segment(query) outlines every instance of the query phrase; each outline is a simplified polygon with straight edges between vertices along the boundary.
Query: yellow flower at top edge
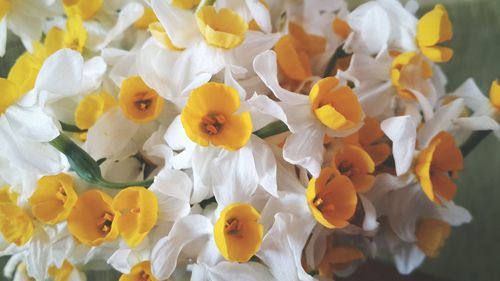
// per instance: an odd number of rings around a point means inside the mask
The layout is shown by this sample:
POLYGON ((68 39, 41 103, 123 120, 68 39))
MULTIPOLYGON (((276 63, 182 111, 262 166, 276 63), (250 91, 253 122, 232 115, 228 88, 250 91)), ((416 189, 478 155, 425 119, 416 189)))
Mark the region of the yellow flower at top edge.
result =
POLYGON ((42 177, 38 182, 36 189, 28 201, 32 208, 32 212, 35 218, 46 224, 56 224, 66 219, 71 211, 77 200, 77 195, 74 189, 72 176, 62 173, 58 174, 58 175, 42 177))
POLYGON ((63 0, 64 8, 65 12, 68 17, 72 17, 76 15, 80 16, 83 20, 87 20, 92 19, 102 6, 104 1, 105 0, 63 0))
POLYGON ((356 126, 363 121, 363 111, 357 97, 349 87, 345 86, 339 86, 339 80, 333 77, 328 77, 320 80, 314 85, 310 92, 309 97, 311 108, 321 123, 330 129, 337 130, 348 129, 356 126))
POLYGON ((420 219, 417 224, 416 231, 417 245, 422 252, 424 252, 426 256, 433 258, 438 256, 440 250, 446 240, 450 236, 451 229, 450 225, 443 221, 435 219, 420 219))
POLYGON ((312 178, 309 182, 306 193, 308 205, 315 219, 324 226, 331 229, 336 228, 342 228, 349 225, 349 221, 355 213, 356 207, 358 201, 356 191, 352 183, 348 177, 341 175, 333 168, 328 167, 321 170, 320 174, 318 178, 312 178))
POLYGON ((79 241, 84 244, 92 246, 98 246, 105 242, 115 240, 119 234, 117 222, 116 224, 117 215, 112 207, 112 199, 108 194, 96 189, 92 189, 80 194, 76 203, 67 220, 70 233, 79 241))
POLYGON ((164 107, 164 99, 154 90, 147 86, 143 80, 138 76, 132 76, 122 81, 119 97, 119 104, 125 116, 130 120, 137 123, 145 123, 150 122, 158 118, 164 107))
POLYGON ((424 192, 430 200, 440 204, 441 200, 437 195, 441 196, 446 201, 452 200, 456 193, 457 186, 450 178, 450 174, 452 175, 463 169, 463 157, 459 148, 457 148, 455 141, 451 135, 445 132, 442 132, 433 138, 428 147, 421 151, 418 157, 415 171, 420 181, 421 186, 424 192))
POLYGON ((63 47, 72 49, 81 53, 85 46, 87 39, 87 32, 84 27, 82 19, 79 14, 68 17, 66 24, 66 31, 64 34, 63 43, 63 47))
POLYGON ((355 145, 346 145, 335 153, 331 165, 336 171, 337 173, 348 177, 351 181, 357 192, 365 192, 371 189, 375 180, 375 176, 373 174, 375 170, 375 165, 369 154, 359 146, 355 145))
POLYGON ((324 52, 326 47, 326 39, 316 35, 306 33, 302 27, 296 23, 290 22, 289 25, 289 34, 285 35, 278 41, 274 47, 275 52, 276 52, 278 65, 287 78, 296 81, 304 81, 312 75, 312 71, 310 59, 316 55, 324 52))
MULTIPOLYGON (((427 62, 423 58, 423 57, 415 52, 407 52, 398 55, 394 60, 391 67, 391 76, 392 82, 398 93, 400 97, 410 100, 417 100, 413 93, 406 88, 409 86, 416 87, 411 83, 418 78, 424 79, 428 79, 432 78, 433 73, 432 66, 427 62), (415 69, 420 69, 416 74, 415 69), (418 75, 421 77, 414 77, 418 75)), ((424 95, 426 91, 422 91, 424 95)))
POLYGON ((143 15, 139 19, 134 22, 134 27, 140 29, 147 29, 149 25, 155 22, 158 22, 158 20, 152 8, 146 7, 145 6, 143 15))
POLYGON ((55 281, 68 281, 74 268, 74 267, 71 263, 66 260, 65 259, 63 264, 59 269, 55 266, 50 266, 48 269, 48 275, 55 281))
POLYGON ((117 105, 117 102, 113 96, 105 92, 100 92, 98 93, 89 95, 84 97, 79 103, 74 113, 75 123, 78 128, 83 130, 91 128, 103 114, 116 105, 117 105))
POLYGON ((17 246, 21 246, 27 243, 31 238, 33 236, 34 228, 33 220, 26 211, 17 205, 17 193, 11 192, 8 186, 0 187, 0 231, 5 241, 16 244, 17 246))
POLYGON ((224 258, 229 261, 236 262, 246 262, 250 260, 260 248, 262 241, 264 228, 263 225, 258 223, 260 215, 254 207, 246 203, 237 203, 226 206, 223 210, 214 226, 214 237, 217 247, 224 258))
POLYGON ((158 216, 158 201, 154 193, 143 187, 129 187, 122 190, 114 197, 112 206, 118 216, 116 223, 121 236, 122 236, 130 247, 134 247, 140 244, 156 223, 158 216))
POLYGON ((449 48, 440 46, 438 44, 451 40, 453 36, 452 25, 449 19, 447 11, 443 5, 439 4, 434 7, 434 9, 423 16, 419 21, 417 25, 417 35, 416 37, 418 46, 424 55, 434 62, 447 62, 453 57, 453 50, 449 48))
POLYGON ((490 101, 493 107, 494 107, 498 110, 500 110, 500 85, 496 79, 495 81, 493 81, 491 86, 489 95, 490 101))
POLYGON ((191 9, 196 6, 200 3, 200 0, 172 0, 172 5, 178 8, 185 9, 191 9))
POLYGON ((10 2, 7 0, 0 0, 0 20, 7 14, 10 8, 10 2))
POLYGON ((354 247, 350 246, 333 246, 327 250, 323 258, 318 267, 319 273, 321 277, 332 278, 335 272, 345 269, 354 262, 366 259, 365 255, 358 249, 354 247))
POLYGON ((208 146, 210 143, 216 146, 232 151, 238 150, 248 142, 252 133, 252 123, 250 115, 247 111, 237 115, 235 114, 238 110, 240 106, 240 98, 238 92, 232 87, 220 83, 210 82, 193 90, 186 105, 181 112, 181 122, 188 137, 194 142, 202 146, 208 146))
POLYGON ((119 280, 120 281, 159 281, 153 275, 151 271, 151 265, 150 261, 143 261, 133 266, 129 274, 122 274, 119 280))
POLYGON ((204 6, 198 11, 196 16, 199 29, 205 40, 208 44, 214 47, 228 49, 236 48, 244 41, 246 33, 248 29, 248 24, 235 12, 227 8, 223 8, 218 11, 217 12, 213 6, 204 6))

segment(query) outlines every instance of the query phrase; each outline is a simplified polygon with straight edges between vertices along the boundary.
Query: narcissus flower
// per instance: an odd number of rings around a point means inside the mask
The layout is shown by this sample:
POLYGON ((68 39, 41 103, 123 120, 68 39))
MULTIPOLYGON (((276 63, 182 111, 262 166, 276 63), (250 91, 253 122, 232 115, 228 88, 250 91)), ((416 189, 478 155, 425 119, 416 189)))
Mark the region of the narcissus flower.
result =
POLYGON ((44 223, 51 224, 56 224, 66 219, 70 213, 77 200, 77 195, 74 189, 72 176, 62 173, 54 176, 47 176, 43 177, 38 181, 37 188, 29 200, 29 204, 31 205, 34 217, 44 223))
POLYGON ((451 40, 453 36, 452 25, 449 19, 447 11, 443 5, 439 4, 434 7, 434 9, 423 16, 419 21, 417 25, 417 35, 416 39, 419 47, 423 54, 433 61, 438 62, 447 62, 453 57, 453 50, 449 48, 440 46, 438 44, 451 40))
POLYGON ((324 168, 321 172, 318 178, 312 178, 308 184, 306 196, 309 207, 315 219, 324 226, 331 229, 336 228, 341 228, 345 227, 349 224, 348 220, 354 215, 357 203, 357 198, 356 191, 352 183, 347 176, 338 175, 336 170, 332 168, 324 168))
POLYGON ((63 0, 65 13, 70 17, 75 15, 79 15, 83 20, 87 20, 92 19, 97 12, 102 7, 104 0, 63 0))
POLYGON ((112 207, 112 198, 104 192, 95 189, 91 189, 79 195, 77 202, 67 220, 70 233, 79 241, 84 244, 92 246, 97 246, 105 242, 115 240, 119 233, 116 221, 116 214, 112 207))
POLYGON ((256 211, 254 207, 249 204, 241 203, 235 203, 225 207, 214 226, 214 236, 216 244, 221 254, 226 260, 236 262, 247 262, 259 249, 262 242, 264 226, 259 224, 260 214, 256 211))
POLYGON ((491 86, 489 96, 490 102, 494 108, 496 108, 499 112, 500 110, 500 85, 496 79, 495 81, 493 81, 491 86))
POLYGON ((5 241, 16 244, 17 246, 21 246, 27 243, 32 238, 34 231, 34 227, 33 220, 26 211, 17 205, 17 200, 18 194, 10 191, 8 186, 0 187, 0 231, 5 241))
POLYGON ((154 90, 147 86, 139 76, 133 76, 124 80, 121 86, 119 98, 119 104, 125 116, 132 121, 139 123, 146 123, 157 119, 164 107, 164 99, 154 90))
POLYGON ((368 117, 364 119, 364 125, 359 131, 354 134, 343 139, 343 143, 347 144, 360 145, 370 156, 376 166, 382 163, 389 157, 391 153, 391 149, 389 145, 385 140, 385 136, 383 132, 380 127, 380 123, 374 118, 368 117))
POLYGON ((328 278, 333 278, 334 274, 336 271, 345 269, 350 266, 353 262, 360 261, 366 259, 365 255, 358 249, 354 247, 348 246, 334 246, 327 250, 319 266, 319 272, 320 276, 328 278))
POLYGON ((141 29, 146 29, 152 24, 156 22, 158 22, 158 20, 152 9, 152 8, 147 7, 149 8, 144 8, 144 12, 141 18, 134 22, 133 26, 136 28, 141 29))
POLYGON ((161 44, 166 47, 173 51, 182 51, 185 49, 183 48, 179 48, 174 45, 162 25, 158 22, 155 22, 150 24, 148 28, 153 38, 161 44))
POLYGON ((235 114, 240 107, 240 98, 238 93, 234 88, 220 83, 210 82, 192 91, 187 103, 181 114, 181 121, 188 137, 194 142, 202 146, 208 146, 210 143, 216 146, 232 151, 238 150, 246 144, 250 138, 252 131, 252 122, 249 112, 243 112, 239 114, 235 114))
POLYGON ((309 99, 311 104, 311 108, 321 123, 327 127, 334 130, 340 130, 353 128, 361 123, 364 117, 363 111, 357 97, 349 87, 339 85, 339 80, 333 77, 329 77, 319 80, 313 87, 309 95, 309 99))
POLYGON ((66 31, 63 36, 63 47, 72 49, 81 53, 85 46, 87 39, 87 32, 83 25, 82 19, 79 15, 76 15, 68 17, 66 27, 66 31))
POLYGON ((371 188, 376 177, 372 174, 375 169, 375 165, 372 159, 368 153, 360 147, 355 145, 346 145, 337 151, 333 157, 331 165, 336 171, 336 173, 346 176, 350 179, 357 192, 366 192, 371 188))
POLYGON ((127 243, 130 247, 134 247, 141 243, 145 236, 146 236, 156 223, 158 216, 158 201, 154 193, 143 187, 129 187, 122 190, 114 197, 112 206, 116 213, 117 217, 115 221, 121 236, 125 239, 127 243))
POLYGON ((86 280, 84 273, 80 271, 72 264, 69 261, 65 260, 64 261, 61 267, 51 266, 48 269, 48 275, 55 281, 59 281, 80 280, 86 280))
POLYGON ((79 103, 75 111, 74 115, 75 119, 75 123, 77 127, 83 130, 91 128, 97 121, 99 117, 110 109, 117 104, 115 98, 111 95, 105 92, 101 92, 89 95, 84 97, 79 103))
POLYGON ((457 147, 454 138, 446 132, 442 132, 433 138, 428 147, 421 151, 418 157, 415 171, 419 179, 424 192, 430 200, 437 203, 441 203, 441 199, 448 200, 452 200, 456 193, 457 186, 450 178, 450 174, 455 174, 463 169, 463 157, 460 150, 457 147))
POLYGON ((245 35, 248 29, 248 24, 235 12, 230 9, 224 8, 217 11, 213 6, 203 6, 197 13, 196 17, 199 29, 208 45, 220 48, 230 49, 238 47, 242 43, 245 38, 245 35))
POLYGON ((173 6, 183 9, 191 9, 196 6, 200 3, 200 0, 172 0, 171 2, 173 6))
POLYGON ((144 261, 135 265, 128 274, 122 274, 119 280, 120 281, 159 281, 153 275, 151 271, 151 265, 150 261, 144 261))
POLYGON ((416 231, 417 245, 422 252, 424 252, 426 256, 431 257, 437 257, 441 248, 450 234, 451 228, 449 224, 443 221, 435 219, 422 219, 418 221, 416 231))
POLYGON ((391 77, 393 85, 397 90, 400 97, 411 100, 417 100, 413 92, 414 91, 418 91, 426 96, 430 90, 429 86, 424 82, 428 79, 432 78, 433 72, 432 67, 422 56, 415 52, 407 52, 399 55, 393 61, 391 69, 391 77))

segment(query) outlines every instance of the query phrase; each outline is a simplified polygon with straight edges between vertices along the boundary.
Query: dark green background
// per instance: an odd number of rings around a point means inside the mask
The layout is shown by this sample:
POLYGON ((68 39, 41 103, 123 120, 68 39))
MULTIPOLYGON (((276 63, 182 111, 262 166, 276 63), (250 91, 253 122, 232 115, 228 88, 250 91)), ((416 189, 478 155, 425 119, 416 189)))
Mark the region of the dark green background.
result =
MULTIPOLYGON (((500 142, 491 135, 474 151, 466 158, 464 171, 459 181, 459 190, 456 200, 457 204, 464 206, 471 212, 474 218, 473 223, 454 229, 450 238, 438 258, 427 260, 421 270, 432 275, 446 280, 467 281, 487 281, 500 280, 500 142)), ((448 10, 454 26, 454 38, 451 45, 455 51, 455 55, 452 61, 442 66, 449 77, 449 91, 453 90, 469 77, 473 77, 485 94, 488 92, 492 80, 500 78, 500 0, 446 0, 442 1, 428 0, 421 0, 422 8, 420 12, 428 11, 435 3, 444 3, 448 10)), ((17 40, 10 40, 5 58, 0 58, 0 76, 5 77, 8 70, 13 61, 22 51, 17 40)), ((89 276, 89 280, 117 280, 118 275, 109 272, 105 273, 96 273, 89 276)), ((363 1, 348 1, 353 6, 363 1)))

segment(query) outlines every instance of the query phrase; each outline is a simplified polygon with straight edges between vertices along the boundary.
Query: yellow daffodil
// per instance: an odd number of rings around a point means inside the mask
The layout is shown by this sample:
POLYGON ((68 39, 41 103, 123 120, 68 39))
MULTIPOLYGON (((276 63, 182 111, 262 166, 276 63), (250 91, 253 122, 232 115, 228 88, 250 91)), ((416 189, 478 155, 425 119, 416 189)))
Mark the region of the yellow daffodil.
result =
POLYGON ((173 51, 182 51, 185 49, 176 47, 172 42, 170 38, 163 27, 160 22, 154 22, 149 25, 149 31, 150 31, 153 38, 161 44, 166 47, 173 51))
POLYGON ((450 40, 451 40, 453 36, 452 25, 449 19, 447 11, 443 5, 439 4, 434 7, 434 9, 423 16, 419 21, 417 25, 417 43, 423 54, 433 61, 438 62, 447 62, 453 57, 453 50, 449 48, 437 45, 450 40))
POLYGON ((72 176, 62 173, 54 176, 47 176, 43 177, 38 181, 37 188, 29 200, 30 206, 31 204, 33 216, 42 222, 48 224, 56 224, 66 219, 69 215, 77 200, 77 195, 74 189, 72 176))
POLYGON ((490 103, 491 103, 493 107, 500 111, 500 85, 496 79, 495 81, 493 81, 491 86, 489 95, 490 103))
POLYGON ((291 22, 289 25, 289 34, 285 35, 278 41, 274 47, 277 57, 278 66, 287 78, 293 80, 301 82, 312 76, 312 71, 310 59, 316 55, 324 52, 326 47, 326 42, 325 38, 319 36, 306 33, 304 29, 298 24, 291 22))
POLYGON ((115 221, 121 236, 125 239, 128 245, 132 247, 138 246, 156 223, 158 216, 158 201, 154 193, 143 187, 129 187, 122 190, 114 197, 112 206, 118 217, 115 221))
POLYGON ((348 23, 338 17, 336 17, 332 22, 332 31, 337 34, 344 39, 347 39, 351 31, 351 29, 348 23))
POLYGON ((369 154, 373 161, 376 166, 382 163, 389 157, 391 153, 391 149, 389 145, 386 141, 385 136, 383 132, 380 127, 380 123, 374 118, 368 117, 364 119, 364 124, 362 128, 357 132, 352 135, 345 138, 343 140, 345 144, 359 145, 369 154))
POLYGON ((66 14, 70 17, 77 15, 81 17, 83 20, 87 20, 92 19, 102 6, 104 0, 63 0, 64 8, 66 14))
POLYGON ((114 240, 119 235, 118 226, 116 222, 117 217, 112 207, 112 198, 104 192, 94 189, 92 189, 80 194, 76 204, 74 207, 67 220, 70 233, 79 241, 84 244, 92 246, 98 246, 105 242, 114 240))
POLYGON ((154 90, 147 86, 139 76, 133 76, 124 80, 122 83, 119 96, 119 104, 125 116, 130 120, 137 123, 145 123, 150 122, 158 118, 164 107, 164 99, 154 90))
POLYGON ((0 20, 5 16, 6 16, 10 8, 10 4, 9 0, 0 0, 0 20))
POLYGON ((327 127, 334 130, 339 130, 352 128, 358 125, 363 120, 364 116, 363 111, 357 97, 349 87, 345 86, 339 86, 339 80, 333 77, 329 77, 320 80, 314 85, 310 92, 309 97, 311 108, 321 123, 327 127))
POLYGON ((259 249, 262 242, 264 226, 258 223, 261 215, 250 204, 242 203, 236 203, 225 207, 221 213, 219 218, 214 226, 214 236, 216 244, 221 254, 226 260, 236 262, 247 262, 259 249))
POLYGON ((75 119, 75 123, 77 127, 83 130, 91 128, 103 114, 116 105, 117 103, 113 96, 103 91, 98 93, 89 95, 84 97, 79 103, 75 111, 74 115, 75 119))
POLYGON ((350 179, 357 192, 367 192, 373 185, 375 177, 372 173, 375 171, 375 165, 369 154, 359 146, 353 145, 346 145, 335 153, 331 165, 339 174, 346 176, 350 179))
POLYGON ((21 246, 27 243, 31 238, 33 236, 34 228, 33 220, 26 211, 17 205, 17 194, 10 191, 9 187, 5 186, 0 189, 0 231, 5 241, 16 244, 17 246, 21 246))
POLYGON ((210 82, 192 91, 187 103, 181 114, 181 121, 188 137, 194 142, 202 146, 207 146, 211 143, 216 146, 232 151, 238 150, 246 144, 250 138, 252 131, 252 123, 250 115, 247 111, 237 115, 234 113, 238 111, 240 104, 240 98, 238 92, 231 87, 220 83, 210 82))
POLYGON ((456 193, 457 185, 450 179, 449 174, 454 174, 463 169, 463 157, 460 150, 457 147, 455 141, 451 135, 445 132, 442 132, 435 136, 432 140, 428 147, 422 150, 417 160, 415 171, 419 179, 424 192, 430 200, 437 203, 441 203, 441 199, 437 195, 448 201, 453 199, 456 193))
POLYGON ((392 82, 398 93, 402 97, 409 100, 416 100, 416 98, 412 92, 407 88, 410 87, 419 90, 424 94, 429 90, 427 89, 419 89, 419 85, 414 84, 414 80, 424 80, 432 78, 433 73, 431 65, 424 60, 422 56, 415 52, 408 52, 398 55, 393 61, 391 69, 391 76, 392 82), (415 71, 417 69, 420 71, 415 71))
POLYGON ((74 269, 74 267, 71 263, 66 260, 65 260, 63 264, 59 269, 55 266, 50 266, 48 269, 48 275, 55 281, 69 281, 70 279, 71 274, 74 269))
POLYGON ((147 29, 151 23, 159 22, 152 8, 146 7, 148 8, 144 8, 144 12, 141 18, 134 22, 134 27, 140 29, 147 29))
POLYGON ((318 178, 312 178, 309 182, 306 194, 308 204, 314 217, 319 223, 328 228, 341 228, 345 227, 349 224, 348 220, 354 215, 357 203, 357 196, 356 191, 352 183, 348 177, 341 175, 333 168, 323 168, 318 178))
POLYGON ((132 268, 129 274, 122 274, 119 280, 120 281, 159 281, 152 274, 151 269, 151 265, 150 261, 144 261, 137 264, 133 267, 132 268))
POLYGON ((68 17, 66 25, 66 31, 63 38, 63 47, 72 49, 81 53, 85 46, 87 39, 87 32, 84 27, 82 19, 79 15, 76 15, 68 17))
POLYGON ((200 3, 200 0, 172 0, 172 5, 178 8, 185 9, 191 9, 196 6, 200 3))
POLYGON ((440 250, 449 236, 451 231, 450 225, 440 220, 434 219, 423 219, 418 221, 416 231, 417 242, 417 246, 424 252, 426 256, 431 257, 437 257, 440 250))
POLYGON ((0 78, 0 87, 2 90, 2 98, 0 98, 0 114, 4 113, 7 108, 14 103, 22 96, 20 92, 18 90, 15 83, 3 78, 0 78))
POLYGON ((354 247, 348 246, 335 246, 328 249, 319 265, 319 273, 321 277, 332 278, 335 272, 344 269, 356 261, 365 260, 366 258, 364 254, 358 249, 354 247))
POLYGON ((196 17, 199 29, 205 40, 210 45, 219 48, 230 49, 238 47, 244 40, 249 25, 235 12, 227 8, 223 8, 218 11, 217 12, 213 6, 203 6, 197 13, 196 17))

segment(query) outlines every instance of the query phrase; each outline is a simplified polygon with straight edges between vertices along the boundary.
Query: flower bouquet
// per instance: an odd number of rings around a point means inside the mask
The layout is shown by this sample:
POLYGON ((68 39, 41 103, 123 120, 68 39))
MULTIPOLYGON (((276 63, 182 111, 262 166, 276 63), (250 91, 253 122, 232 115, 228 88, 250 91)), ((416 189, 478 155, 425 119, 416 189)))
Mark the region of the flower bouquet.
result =
POLYGON ((109 269, 119 271, 121 281, 170 280, 332 280, 352 274, 365 260, 383 257, 391 259, 401 274, 409 274, 428 257, 436 257, 453 227, 472 221, 468 211, 452 202, 458 190, 454 180, 464 168, 464 157, 492 131, 500 138, 500 85, 494 81, 487 99, 471 78, 450 94, 445 89, 448 80, 439 65, 453 58, 453 50, 447 46, 454 33, 446 8, 440 4, 415 16, 419 6, 416 1, 372 0, 352 9, 342 0, 0 0, 0 55, 5 55, 6 38, 19 37, 26 51, 17 57, 6 78, 0 78, 0 254, 10 256, 3 273, 14 280, 86 280, 86 271, 109 269))

